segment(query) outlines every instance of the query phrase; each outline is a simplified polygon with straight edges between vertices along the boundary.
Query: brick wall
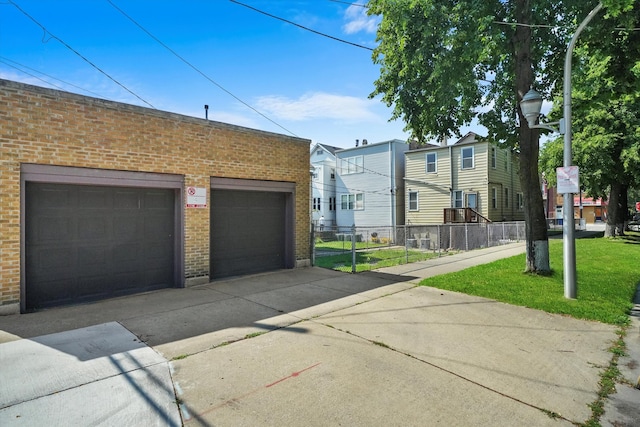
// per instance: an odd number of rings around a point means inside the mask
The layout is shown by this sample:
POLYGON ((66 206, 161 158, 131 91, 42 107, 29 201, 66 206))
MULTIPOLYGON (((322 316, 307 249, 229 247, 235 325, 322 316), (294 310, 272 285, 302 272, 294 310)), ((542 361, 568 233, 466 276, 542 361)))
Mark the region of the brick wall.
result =
MULTIPOLYGON (((101 100, 22 84, 0 79, 0 237, 0 306, 20 302, 20 164, 25 163, 131 171, 179 174, 185 176, 185 186, 210 187, 210 176, 234 178, 296 182, 295 219, 295 252, 297 261, 309 258, 309 140, 271 133, 124 104, 101 100)), ((209 209, 184 209, 185 273, 186 278, 207 275, 209 271, 209 209)))

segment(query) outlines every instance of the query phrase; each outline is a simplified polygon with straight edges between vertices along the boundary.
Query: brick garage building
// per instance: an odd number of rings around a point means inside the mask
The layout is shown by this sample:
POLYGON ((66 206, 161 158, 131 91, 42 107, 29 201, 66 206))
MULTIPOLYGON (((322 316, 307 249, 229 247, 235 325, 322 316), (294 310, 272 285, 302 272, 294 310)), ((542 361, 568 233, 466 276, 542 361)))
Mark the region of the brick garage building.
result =
POLYGON ((272 133, 2 80, 0 82, 0 313, 10 313, 110 297, 159 288, 192 286, 222 277, 309 265, 309 140, 272 133))

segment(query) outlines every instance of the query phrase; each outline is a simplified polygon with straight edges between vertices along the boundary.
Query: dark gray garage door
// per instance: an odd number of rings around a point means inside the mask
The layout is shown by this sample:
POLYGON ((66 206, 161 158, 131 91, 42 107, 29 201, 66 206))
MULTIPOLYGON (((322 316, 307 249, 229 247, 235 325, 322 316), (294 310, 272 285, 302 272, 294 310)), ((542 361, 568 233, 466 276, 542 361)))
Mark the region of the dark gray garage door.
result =
POLYGON ((278 192, 220 190, 212 189, 211 205, 211 278, 219 278, 254 273, 285 268, 285 194, 278 192))
POLYGON ((94 300, 148 290, 174 286, 174 206, 175 199, 174 190, 34 183, 26 182, 26 282, 26 309, 33 309, 94 300))

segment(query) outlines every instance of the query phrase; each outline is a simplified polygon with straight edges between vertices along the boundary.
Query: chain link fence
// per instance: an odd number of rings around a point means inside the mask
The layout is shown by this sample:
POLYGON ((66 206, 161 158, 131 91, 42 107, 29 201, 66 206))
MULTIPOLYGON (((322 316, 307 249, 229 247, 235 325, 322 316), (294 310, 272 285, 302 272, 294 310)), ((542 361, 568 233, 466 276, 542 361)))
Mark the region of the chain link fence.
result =
POLYGON ((313 265, 351 272, 363 271, 387 266, 419 261, 459 252, 495 246, 525 240, 525 222, 503 222, 499 223, 476 223, 429 225, 415 225, 364 227, 322 227, 311 231, 312 260, 313 265))

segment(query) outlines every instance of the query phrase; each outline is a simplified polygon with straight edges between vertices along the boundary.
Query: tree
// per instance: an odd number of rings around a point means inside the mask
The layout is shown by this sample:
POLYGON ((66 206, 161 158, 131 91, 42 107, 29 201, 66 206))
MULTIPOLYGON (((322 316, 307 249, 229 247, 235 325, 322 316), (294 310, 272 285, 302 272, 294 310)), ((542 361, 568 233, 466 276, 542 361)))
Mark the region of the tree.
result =
MULTIPOLYGON (((628 190, 640 185, 640 109, 640 32, 632 30, 640 25, 640 5, 635 5, 630 11, 618 16, 607 16, 595 24, 593 31, 586 36, 582 45, 577 51, 578 60, 575 69, 573 103, 575 132, 573 137, 574 163, 581 168, 581 186, 589 195, 608 199, 608 212, 605 236, 613 236, 624 233, 624 224, 629 218, 628 190)), ((561 142, 555 141, 547 144, 541 153, 541 169, 553 178, 555 167, 562 165, 561 142)), ((555 108, 552 114, 560 115, 555 108)))
MULTIPOLYGON (((519 102, 528 90, 540 81, 539 92, 547 94, 556 89, 556 83, 561 80, 567 43, 576 26, 597 3, 593 1, 465 0, 369 0, 369 13, 382 16, 377 35, 378 45, 373 54, 373 62, 382 66, 371 97, 381 95, 384 103, 394 107, 391 119, 402 118, 414 138, 424 144, 428 138, 440 138, 459 133, 459 128, 475 119, 488 129, 490 139, 519 150, 519 174, 524 197, 526 246, 526 271, 544 273, 550 271, 547 232, 538 168, 539 147, 537 130, 529 128, 519 108, 519 102), (557 27, 549 28, 549 23, 555 23, 557 27)), ((627 7, 633 0, 609 0, 608 3, 623 3, 627 7)))

